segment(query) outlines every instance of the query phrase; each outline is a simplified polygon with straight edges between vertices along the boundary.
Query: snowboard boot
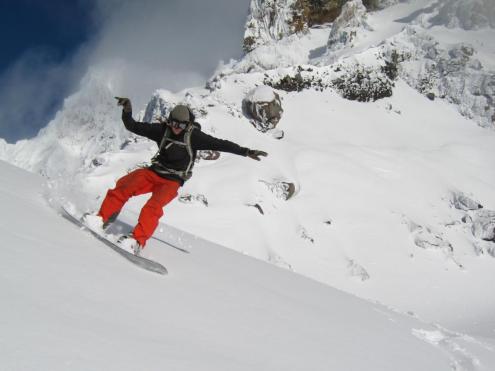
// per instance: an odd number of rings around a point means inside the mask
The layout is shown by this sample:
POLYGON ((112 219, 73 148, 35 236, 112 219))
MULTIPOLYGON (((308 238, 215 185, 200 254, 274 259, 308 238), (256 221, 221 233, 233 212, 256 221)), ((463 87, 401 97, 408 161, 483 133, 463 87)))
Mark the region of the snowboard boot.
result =
POLYGON ((103 223, 103 229, 105 230, 118 218, 119 212, 116 212, 109 217, 107 221, 103 223))
POLYGON ((142 248, 137 240, 135 240, 131 233, 128 235, 124 235, 119 238, 117 242, 118 246, 122 248, 124 250, 133 254, 137 256, 140 256, 142 248))
POLYGON ((96 232, 104 230, 104 223, 102 217, 98 215, 91 213, 85 213, 82 217, 82 222, 90 229, 96 232))
POLYGON ((95 230, 101 230, 106 231, 109 226, 116 220, 119 214, 118 212, 113 214, 112 214, 109 219, 105 222, 104 222, 102 217, 99 215, 95 213, 87 213, 83 214, 82 220, 90 229, 95 230))

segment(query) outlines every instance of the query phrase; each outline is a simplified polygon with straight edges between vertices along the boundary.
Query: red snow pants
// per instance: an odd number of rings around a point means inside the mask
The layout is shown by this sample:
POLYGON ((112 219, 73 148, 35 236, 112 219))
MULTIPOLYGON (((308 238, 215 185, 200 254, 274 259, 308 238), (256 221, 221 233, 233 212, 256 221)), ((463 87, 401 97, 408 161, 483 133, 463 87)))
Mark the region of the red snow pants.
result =
POLYGON ((142 168, 133 171, 118 180, 115 188, 108 191, 98 214, 102 217, 105 223, 112 215, 119 212, 130 197, 148 193, 152 193, 151 197, 142 208, 139 217, 138 222, 133 231, 133 236, 143 248, 154 232, 163 213, 163 207, 171 201, 177 196, 180 183, 176 181, 162 178, 150 169, 142 168))

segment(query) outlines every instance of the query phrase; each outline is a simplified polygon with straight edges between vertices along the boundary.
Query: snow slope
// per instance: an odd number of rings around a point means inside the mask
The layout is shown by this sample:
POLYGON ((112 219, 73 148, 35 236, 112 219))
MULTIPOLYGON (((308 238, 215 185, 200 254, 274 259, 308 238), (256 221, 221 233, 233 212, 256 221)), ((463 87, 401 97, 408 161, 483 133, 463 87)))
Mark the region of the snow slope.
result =
POLYGON ((44 200, 41 178, 0 161, 0 173, 3 181, 0 187, 2 243, 2 258, 0 262, 1 331, 0 336, 0 369, 5 371, 30 370, 253 370, 453 370, 491 370, 495 364, 493 345, 425 323, 347 294, 290 272, 242 255, 220 246, 168 227, 164 234, 192 251, 185 254, 152 240, 144 253, 167 265, 170 275, 160 276, 137 268, 107 248, 91 236, 60 217, 44 200))

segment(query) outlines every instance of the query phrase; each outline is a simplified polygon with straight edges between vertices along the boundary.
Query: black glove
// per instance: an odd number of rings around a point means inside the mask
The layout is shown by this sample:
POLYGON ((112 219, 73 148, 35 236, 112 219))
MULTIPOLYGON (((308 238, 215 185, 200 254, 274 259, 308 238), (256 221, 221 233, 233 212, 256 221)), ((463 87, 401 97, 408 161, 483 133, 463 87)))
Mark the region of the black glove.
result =
POLYGON ((263 151, 255 150, 248 149, 247 154, 247 156, 255 160, 260 161, 260 156, 264 156, 265 158, 268 154, 267 153, 263 151))
POLYGON ((123 107, 123 111, 127 113, 132 112, 132 107, 131 102, 129 98, 121 97, 115 97, 116 100, 117 98, 117 105, 123 107))

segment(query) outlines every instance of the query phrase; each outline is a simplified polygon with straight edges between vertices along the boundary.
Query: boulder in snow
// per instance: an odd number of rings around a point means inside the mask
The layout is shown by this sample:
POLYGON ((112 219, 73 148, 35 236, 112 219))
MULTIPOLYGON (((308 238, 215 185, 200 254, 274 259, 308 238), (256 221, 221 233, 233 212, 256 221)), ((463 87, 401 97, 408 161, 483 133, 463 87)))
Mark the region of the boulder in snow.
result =
POLYGON ((477 238, 487 241, 495 241, 495 211, 489 210, 481 210, 476 213, 473 219, 472 230, 473 235, 477 238))
POLYGON ((200 160, 205 160, 210 161, 217 160, 220 156, 220 152, 212 150, 200 150, 202 151, 198 151, 197 158, 197 160, 202 159, 200 160))
POLYGON ((265 85, 256 88, 249 92, 243 101, 243 111, 246 116, 251 119, 251 123, 260 131, 265 132, 276 127, 281 118, 283 111, 280 97, 273 89, 265 85))
POLYGON ((290 182, 278 181, 275 182, 259 181, 265 184, 270 191, 272 193, 278 198, 284 200, 288 200, 294 196, 296 189, 295 184, 290 182))

